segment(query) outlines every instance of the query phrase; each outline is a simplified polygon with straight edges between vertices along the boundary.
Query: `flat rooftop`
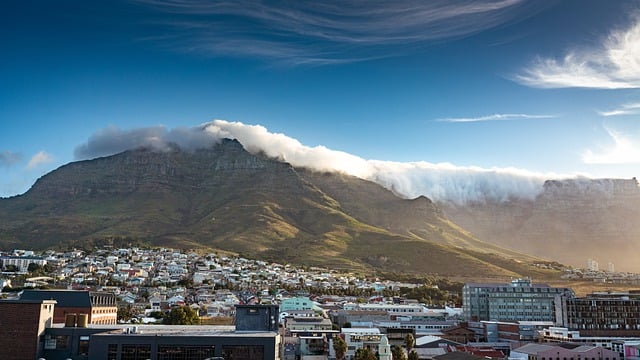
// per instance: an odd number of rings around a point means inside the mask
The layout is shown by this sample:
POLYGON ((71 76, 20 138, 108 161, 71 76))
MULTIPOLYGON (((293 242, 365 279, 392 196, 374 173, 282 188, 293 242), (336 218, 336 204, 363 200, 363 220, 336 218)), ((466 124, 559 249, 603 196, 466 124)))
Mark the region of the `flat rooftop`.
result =
MULTIPOLYGON (((95 333, 93 336, 118 336, 122 335, 135 336, 217 336, 244 337, 273 337, 278 336, 278 332, 268 331, 236 331, 235 326, 225 325, 147 325, 127 324, 107 325, 89 324, 86 329, 102 330, 105 332, 95 333)), ((53 328, 80 329, 85 329, 78 327, 65 327, 64 324, 54 324, 53 328)))

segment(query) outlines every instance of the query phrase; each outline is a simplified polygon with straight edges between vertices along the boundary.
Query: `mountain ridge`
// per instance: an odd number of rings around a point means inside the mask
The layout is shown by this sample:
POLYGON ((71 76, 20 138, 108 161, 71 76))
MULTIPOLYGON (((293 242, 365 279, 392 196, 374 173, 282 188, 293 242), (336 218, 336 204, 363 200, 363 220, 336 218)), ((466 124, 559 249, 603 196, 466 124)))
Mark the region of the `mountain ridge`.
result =
POLYGON ((0 227, 0 247, 27 246, 42 248, 64 244, 85 244, 112 237, 130 237, 178 247, 208 247, 245 254, 252 257, 309 265, 330 266, 336 268, 423 273, 457 276, 474 275, 509 277, 542 272, 527 264, 538 260, 533 257, 478 240, 445 217, 437 205, 425 197, 402 199, 376 184, 344 174, 315 172, 261 156, 249 154, 238 141, 225 139, 209 149, 186 151, 175 148, 164 151, 137 149, 110 156, 67 164, 40 178, 28 192, 20 196, 0 200, 0 216, 6 220, 0 227))

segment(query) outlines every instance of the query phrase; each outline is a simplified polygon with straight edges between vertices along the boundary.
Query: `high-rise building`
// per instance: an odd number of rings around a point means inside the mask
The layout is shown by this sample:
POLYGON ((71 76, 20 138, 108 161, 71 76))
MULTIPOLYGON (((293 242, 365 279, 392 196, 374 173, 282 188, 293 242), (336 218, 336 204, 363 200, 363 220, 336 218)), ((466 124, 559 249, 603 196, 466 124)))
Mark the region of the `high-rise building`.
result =
POLYGON ((544 284, 532 284, 531 279, 516 279, 507 284, 475 283, 465 284, 463 288, 463 314, 468 320, 477 321, 489 320, 494 321, 555 321, 555 308, 556 298, 562 296, 573 296, 573 291, 568 288, 557 288, 544 284))
POLYGON ((586 269, 590 271, 599 271, 599 264, 596 260, 589 258, 586 263, 586 269))

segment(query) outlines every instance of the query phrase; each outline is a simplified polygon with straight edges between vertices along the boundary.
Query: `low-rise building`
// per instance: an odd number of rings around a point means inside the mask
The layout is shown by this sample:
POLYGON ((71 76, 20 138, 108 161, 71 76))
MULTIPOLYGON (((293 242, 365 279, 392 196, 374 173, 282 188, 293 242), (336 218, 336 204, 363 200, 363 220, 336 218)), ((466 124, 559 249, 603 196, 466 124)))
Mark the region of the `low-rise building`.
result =
POLYGON ((43 349, 40 339, 44 336, 45 329, 53 325, 54 310, 56 302, 53 300, 0 300, 0 358, 7 360, 37 359, 41 357, 43 349))
POLYGON ((614 351, 598 346, 583 345, 566 343, 561 345, 551 345, 545 344, 531 343, 512 350, 509 357, 510 360, 555 360, 560 359, 565 360, 585 360, 589 359, 604 360, 620 360, 620 355, 614 351))
POLYGON ((20 297, 21 300, 32 300, 37 301, 54 299, 57 302, 53 318, 53 323, 64 323, 68 321, 67 314, 87 314, 89 324, 116 324, 117 320, 117 302, 115 294, 104 292, 92 292, 80 290, 25 290, 20 297))
MULTIPOLYGON (((378 355, 378 359, 383 360, 392 360, 391 348, 386 335, 382 334, 378 328, 342 328, 340 336, 343 337, 347 345, 346 359, 348 360, 353 359, 357 350, 360 349, 368 349, 378 355)), ((329 347, 331 357, 335 358, 335 353, 332 346, 333 338, 329 347)))

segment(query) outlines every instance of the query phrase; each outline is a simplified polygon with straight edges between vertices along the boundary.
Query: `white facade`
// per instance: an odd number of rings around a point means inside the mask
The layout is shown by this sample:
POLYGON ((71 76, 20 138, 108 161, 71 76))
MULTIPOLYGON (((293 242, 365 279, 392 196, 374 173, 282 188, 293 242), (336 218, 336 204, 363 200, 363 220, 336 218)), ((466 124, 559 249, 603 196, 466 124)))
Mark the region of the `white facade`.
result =
POLYGON ((27 273, 29 264, 34 263, 43 266, 47 264, 47 260, 43 258, 39 257, 30 257, 32 256, 18 257, 11 256, 9 257, 4 257, 0 258, 3 268, 9 265, 13 265, 18 268, 18 272, 27 273))
MULTIPOLYGON (((347 360, 353 359, 357 350, 364 348, 369 348, 374 354, 378 354, 380 360, 392 360, 391 349, 387 338, 385 334, 382 334, 378 328, 341 328, 341 333, 344 338, 347 345, 347 350, 345 358, 347 360)), ((333 344, 331 343, 329 348, 330 350, 330 355, 335 359, 335 354, 333 350, 333 344)))
POLYGON ((349 311, 349 310, 362 311, 385 311, 389 313, 397 314, 416 313, 423 313, 431 311, 426 307, 422 305, 418 304, 403 305, 397 304, 380 304, 376 303, 358 304, 350 303, 348 304, 344 304, 343 309, 349 311))

